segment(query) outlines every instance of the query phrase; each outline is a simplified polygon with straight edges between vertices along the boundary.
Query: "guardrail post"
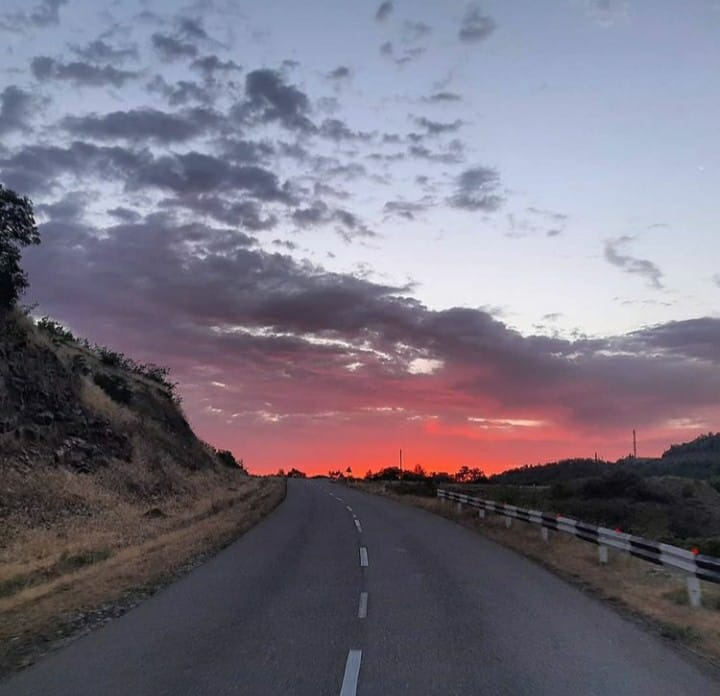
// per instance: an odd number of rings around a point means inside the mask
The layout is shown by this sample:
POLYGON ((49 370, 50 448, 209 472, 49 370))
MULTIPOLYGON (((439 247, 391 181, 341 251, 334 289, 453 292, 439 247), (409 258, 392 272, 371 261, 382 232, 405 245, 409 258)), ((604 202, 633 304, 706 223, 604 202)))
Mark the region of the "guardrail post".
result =
POLYGON ((549 540, 549 531, 547 527, 541 526, 541 537, 543 541, 547 543, 549 540))
POLYGON ((457 512, 461 512, 462 510, 462 503, 459 501, 458 501, 456 506, 457 512))
POLYGON ((485 519, 486 515, 486 514, 485 510, 481 508, 481 509, 478 510, 478 517, 481 519, 485 519))
POLYGON ((608 547, 602 544, 598 544, 598 558, 600 564, 608 564, 608 547))
POLYGON ((701 606, 702 602, 701 588, 699 579, 693 575, 687 575, 687 588, 689 601, 691 606, 696 608, 701 606))
POLYGON ((505 517, 505 527, 509 529, 512 525, 512 518, 510 517, 505 517))

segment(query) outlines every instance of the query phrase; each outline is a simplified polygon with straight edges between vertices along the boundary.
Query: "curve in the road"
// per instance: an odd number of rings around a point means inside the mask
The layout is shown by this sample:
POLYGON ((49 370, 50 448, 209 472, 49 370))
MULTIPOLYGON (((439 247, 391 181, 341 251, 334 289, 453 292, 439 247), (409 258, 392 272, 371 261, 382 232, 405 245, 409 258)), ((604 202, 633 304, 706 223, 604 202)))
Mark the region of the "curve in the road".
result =
POLYGON ((286 501, 264 521, 210 561, 117 620, 65 647, 0 685, 0 696, 125 696, 188 696, 258 694, 393 696, 403 694, 605 695, 718 696, 720 685, 716 672, 671 649, 667 644, 540 567, 454 523, 421 510, 323 481, 289 481, 286 501))

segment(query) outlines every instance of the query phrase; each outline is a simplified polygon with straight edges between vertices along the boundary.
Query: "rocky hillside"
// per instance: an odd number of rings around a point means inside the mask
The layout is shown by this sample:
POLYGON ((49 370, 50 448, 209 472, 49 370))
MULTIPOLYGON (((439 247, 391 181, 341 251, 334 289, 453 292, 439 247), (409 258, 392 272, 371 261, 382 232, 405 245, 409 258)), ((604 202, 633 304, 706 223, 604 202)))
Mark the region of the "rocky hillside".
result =
POLYGON ((4 466, 19 467, 67 466, 80 471, 90 472, 113 463, 145 459, 148 464, 172 462, 192 469, 213 466, 219 463, 215 452, 197 440, 184 417, 171 388, 163 378, 153 379, 127 369, 116 355, 101 349, 92 350, 59 331, 50 321, 35 327, 30 319, 15 313, 6 313, 0 316, 0 444, 4 466), (48 325, 55 330, 43 329, 48 325))
POLYGON ((182 412, 165 372, 155 366, 139 366, 114 352, 80 343, 58 325, 47 321, 35 325, 31 319, 16 312, 0 312, 0 463, 7 488, 0 497, 0 521, 20 514, 26 524, 51 520, 54 510, 69 502, 63 499, 63 491, 48 491, 48 496, 28 495, 38 477, 57 470, 93 476, 96 484, 107 487, 122 498, 140 502, 188 491, 189 479, 184 473, 201 470, 234 476, 242 474, 229 453, 218 453, 195 437, 182 412))

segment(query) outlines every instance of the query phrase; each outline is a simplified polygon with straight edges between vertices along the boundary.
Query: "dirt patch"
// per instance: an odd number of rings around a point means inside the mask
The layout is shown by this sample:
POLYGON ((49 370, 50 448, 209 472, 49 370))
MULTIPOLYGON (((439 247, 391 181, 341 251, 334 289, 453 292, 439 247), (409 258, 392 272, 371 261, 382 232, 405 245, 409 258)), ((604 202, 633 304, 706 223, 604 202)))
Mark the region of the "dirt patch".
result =
POLYGON ((688 605, 684 573, 650 564, 623 553, 610 551, 608 565, 600 565, 596 546, 562 533, 550 532, 548 543, 542 541, 539 526, 514 520, 508 530, 504 517, 488 513, 486 519, 480 519, 476 510, 466 507, 460 512, 455 504, 426 497, 394 494, 381 484, 357 482, 350 484, 368 493, 379 494, 442 515, 530 558, 586 591, 610 603, 665 638, 673 641, 709 660, 715 667, 720 667, 720 586, 702 581, 703 607, 696 610, 688 605))

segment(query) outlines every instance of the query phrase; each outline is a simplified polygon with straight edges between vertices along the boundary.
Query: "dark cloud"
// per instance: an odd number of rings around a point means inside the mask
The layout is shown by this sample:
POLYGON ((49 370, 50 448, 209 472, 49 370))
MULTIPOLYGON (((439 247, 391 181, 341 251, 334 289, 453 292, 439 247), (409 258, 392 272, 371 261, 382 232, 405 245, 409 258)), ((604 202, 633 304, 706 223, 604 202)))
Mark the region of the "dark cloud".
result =
POLYGON ((483 15, 479 5, 474 3, 468 6, 464 15, 458 35, 461 41, 468 43, 474 43, 484 41, 496 30, 497 26, 495 21, 490 15, 483 15))
POLYGON ((344 209, 338 208, 332 208, 322 201, 316 200, 309 207, 296 209, 292 214, 291 218, 298 226, 306 228, 333 223, 338 223, 337 232, 347 241, 351 241, 358 237, 372 237, 377 236, 363 224, 356 215, 344 209))
POLYGON ((68 0, 43 0, 28 12, 24 12, 12 13, 0 18, 0 29, 15 31, 32 27, 41 28, 58 25, 60 21, 59 11, 62 6, 67 5, 68 0))
POLYGON ((364 132, 351 130, 344 122, 338 119, 325 119, 320 126, 317 132, 322 136, 336 141, 349 140, 362 140, 366 141, 372 138, 372 134, 364 132))
POLYGON ((313 166, 316 173, 321 175, 326 178, 340 178, 348 181, 367 177, 367 169, 361 164, 357 162, 342 162, 334 158, 328 157, 317 156, 313 158, 313 166))
POLYGON ((408 149, 408 154, 413 157, 439 163, 450 164, 456 164, 461 163, 464 159, 464 147, 461 141, 457 140, 452 140, 445 151, 434 151, 422 145, 411 145, 408 149))
POLYGON ((387 1, 382 2, 378 8, 375 15, 375 19, 380 22, 386 20, 393 10, 393 3, 389 0, 385 0, 387 1))
POLYGON ((120 147, 102 147, 87 143, 75 141, 66 147, 43 145, 33 145, 25 146, 5 157, 0 158, 0 171, 4 180, 14 188, 30 194, 51 192, 57 186, 59 177, 72 177, 80 181, 90 177, 109 181, 116 180, 125 181, 133 173, 152 163, 154 157, 147 151, 135 151, 120 147))
POLYGON ((140 190, 147 185, 179 195, 196 195, 206 193, 225 193, 237 190, 241 190, 258 199, 266 201, 275 201, 288 204, 292 202, 292 197, 287 187, 281 187, 277 176, 269 170, 253 165, 236 165, 217 157, 194 151, 181 154, 160 156, 149 161, 128 176, 124 182, 127 190, 140 190))
POLYGON ((609 346, 615 349, 653 355, 660 353, 678 358, 703 360, 720 366, 720 319, 702 318, 671 322, 641 329, 609 341, 609 346))
POLYGON ((446 123, 433 121, 424 117, 414 118, 416 124, 423 128, 425 128, 429 134, 436 135, 458 131, 464 124, 463 120, 457 119, 450 123, 446 123))
POLYGON ((194 44, 168 34, 154 33, 151 38, 152 45, 162 60, 169 62, 187 58, 195 58, 199 51, 198 47, 194 44))
POLYGON ((286 249, 290 251, 294 251, 298 249, 298 245, 296 243, 289 240, 274 239, 272 242, 273 245, 279 247, 286 249))
POLYGON ((100 116, 95 114, 81 117, 66 117, 61 123, 66 130, 77 135, 103 140, 126 140, 136 142, 150 140, 165 144, 188 141, 202 134, 206 134, 220 123, 220 116, 214 111, 200 108, 188 109, 178 113, 167 113, 151 108, 141 108, 127 111, 116 111, 100 116))
POLYGON ((392 42, 388 41, 380 45, 380 54, 386 57, 391 57, 394 53, 394 48, 392 42))
POLYGON ((486 167, 475 167, 462 172, 457 178, 455 194, 449 199, 449 203, 455 207, 473 211, 480 210, 491 212, 496 210, 503 204, 503 198, 498 192, 500 181, 499 173, 494 169, 486 167))
POLYGON ((178 17, 177 24, 178 32, 182 35, 190 39, 201 40, 210 38, 202 25, 202 20, 185 17, 178 17))
POLYGON ((134 223, 123 223, 95 231, 80 224, 50 223, 43 229, 44 243, 28 251, 25 258, 31 281, 31 299, 90 338, 139 356, 162 355, 181 381, 191 381, 201 355, 203 369, 241 383, 243 409, 274 407, 282 412, 338 410, 348 412, 371 405, 393 405, 452 417, 492 406, 495 414, 539 414, 550 423, 579 431, 663 424, 667 419, 692 415, 717 406, 720 318, 668 323, 609 340, 565 339, 547 336, 523 336, 484 310, 468 308, 433 310, 407 296, 408 288, 384 285, 350 275, 331 273, 311 263, 259 249, 253 238, 232 228, 174 222, 172 217, 156 214, 134 223), (410 368, 415 358, 438 360, 439 370, 418 380, 410 368), (103 292, 87 293, 87 287, 103 288, 103 292))
POLYGON ((276 149, 272 143, 268 141, 253 141, 231 138, 226 138, 219 143, 219 147, 223 158, 234 163, 256 164, 266 160, 276 153, 276 149))
POLYGON ((64 63, 45 56, 36 56, 31 63, 31 69, 35 78, 41 81, 57 80, 62 81, 68 81, 78 86, 86 86, 97 87, 110 86, 121 87, 127 82, 138 77, 140 73, 129 71, 121 70, 109 65, 101 66, 79 61, 64 63))
POLYGON ((462 96, 456 93, 444 91, 435 93, 428 97, 424 98, 425 101, 430 102, 456 102, 462 100, 462 96))
POLYGON ((122 223, 137 223, 143 218, 138 212, 125 207, 120 206, 112 209, 107 209, 106 213, 122 223))
POLYGON ((241 227, 253 231, 261 231, 274 228, 278 221, 276 216, 272 214, 264 216, 261 206, 254 200, 230 200, 209 194, 196 196, 189 196, 167 199, 161 202, 161 206, 166 208, 185 209, 204 216, 210 216, 219 222, 236 227, 241 227))
POLYGON ((350 69, 346 66, 339 66, 328 73, 327 78, 334 80, 341 80, 349 78, 352 74, 350 69))
POLYGON ((97 39, 83 46, 73 45, 70 50, 76 55, 85 61, 90 63, 107 62, 120 62, 130 59, 137 59, 139 54, 136 46, 124 47, 114 47, 110 45, 102 39, 97 39))
POLYGON ((316 201, 306 208, 299 208, 292 212, 292 220, 298 225, 302 227, 307 227, 328 223, 332 218, 331 212, 327 204, 321 201, 316 201))
POLYGON ((215 100, 215 95, 206 87, 195 82, 183 80, 170 84, 160 75, 156 75, 151 82, 146 85, 146 89, 152 93, 159 93, 166 99, 171 106, 185 105, 191 102, 196 102, 203 105, 210 106, 215 100))
POLYGON ((712 280, 717 287, 720 287, 720 273, 718 273, 713 276, 712 280))
POLYGON ((223 194, 240 191, 259 200, 290 204, 294 201, 288 184, 281 185, 276 175, 263 167, 236 164, 223 158, 194 151, 156 156, 147 149, 138 150, 117 146, 102 146, 76 141, 67 147, 47 146, 26 146, 9 157, 0 158, 0 171, 3 179, 14 184, 16 188, 31 193, 52 191, 60 176, 71 176, 79 180, 92 176, 105 181, 120 181, 128 192, 145 191, 149 187, 181 196, 208 194, 223 194))
POLYGON ((400 66, 407 64, 418 58, 426 52, 426 48, 422 47, 416 47, 412 48, 409 48, 403 51, 403 54, 395 59, 395 63, 400 66))
POLYGON ((384 212, 389 216, 398 216, 410 220, 415 220, 418 213, 422 212, 427 209, 427 205, 423 203, 401 201, 400 200, 386 202, 384 206, 384 212))
POLYGON ((42 217, 46 217, 53 221, 72 222, 77 222, 82 220, 86 208, 89 201, 88 193, 75 191, 64 195, 61 199, 52 203, 47 203, 36 206, 37 213, 42 217))
POLYGON ((191 64, 190 68, 200 72, 206 80, 211 80, 215 78, 218 73, 226 74, 233 72, 241 72, 243 68, 232 60, 223 61, 216 55, 210 54, 194 60, 191 64))
POLYGON ((247 76, 245 88, 246 100, 236 111, 240 117, 251 116, 257 122, 279 121, 287 129, 309 132, 315 131, 315 127, 307 116, 310 110, 310 101, 306 94, 294 86, 287 84, 281 74, 275 70, 261 69, 250 72, 247 76))
POLYGON ((320 181, 315 181, 313 187, 313 192, 315 196, 328 196, 344 200, 349 199, 350 195, 348 192, 344 191, 320 181))
POLYGON ((621 269, 630 274, 634 274, 644 277, 647 281, 649 286, 656 289, 663 289, 662 281, 663 273, 652 261, 632 256, 632 255, 622 253, 621 249, 634 240, 634 237, 628 236, 623 236, 615 239, 606 241, 604 254, 607 261, 611 264, 621 269))
POLYGON ((28 129, 29 122, 33 115, 36 104, 35 100, 31 94, 14 85, 5 88, 0 94, 0 136, 13 131, 24 131, 28 129))

